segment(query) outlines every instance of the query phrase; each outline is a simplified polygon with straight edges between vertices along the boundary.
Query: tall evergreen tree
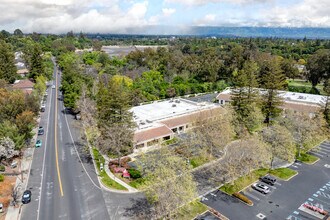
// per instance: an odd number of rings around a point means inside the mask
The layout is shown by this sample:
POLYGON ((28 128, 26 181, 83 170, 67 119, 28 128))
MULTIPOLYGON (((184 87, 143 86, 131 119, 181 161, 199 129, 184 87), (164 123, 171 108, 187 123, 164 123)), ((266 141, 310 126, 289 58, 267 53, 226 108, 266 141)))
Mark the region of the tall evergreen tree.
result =
POLYGON ((276 57, 272 57, 272 58, 265 60, 262 69, 261 67, 262 82, 262 86, 267 90, 263 95, 262 93, 263 98, 262 105, 262 111, 265 116, 264 123, 270 124, 272 119, 278 116, 281 112, 280 107, 282 103, 282 99, 279 95, 279 91, 277 90, 283 89, 286 84, 285 76, 280 68, 279 61, 276 57))
POLYGON ((7 81, 8 82, 13 83, 18 76, 16 67, 14 64, 15 57, 13 52, 11 46, 4 41, 2 40, 0 40, 0 79, 3 79, 7 81))
POLYGON ((34 79, 35 79, 39 76, 44 74, 44 68, 42 54, 42 50, 39 44, 34 44, 32 48, 32 51, 30 59, 30 77, 34 79))
POLYGON ((234 82, 234 87, 232 90, 232 100, 233 100, 232 104, 234 108, 236 114, 236 118, 239 123, 243 125, 251 132, 260 124, 260 117, 254 114, 259 110, 257 106, 258 102, 258 90, 255 88, 258 87, 257 76, 259 69, 258 65, 252 61, 246 61, 243 66, 241 70, 234 72, 233 80, 234 82))
POLYGON ((132 149, 134 129, 135 125, 133 121, 133 116, 129 109, 130 109, 131 97, 127 86, 124 81, 120 82, 110 79, 112 80, 105 80, 105 82, 100 82, 99 89, 97 96, 97 102, 99 125, 101 133, 101 136, 99 144, 101 150, 106 153, 111 152, 116 154, 120 159, 120 156, 130 153, 133 149, 132 149))

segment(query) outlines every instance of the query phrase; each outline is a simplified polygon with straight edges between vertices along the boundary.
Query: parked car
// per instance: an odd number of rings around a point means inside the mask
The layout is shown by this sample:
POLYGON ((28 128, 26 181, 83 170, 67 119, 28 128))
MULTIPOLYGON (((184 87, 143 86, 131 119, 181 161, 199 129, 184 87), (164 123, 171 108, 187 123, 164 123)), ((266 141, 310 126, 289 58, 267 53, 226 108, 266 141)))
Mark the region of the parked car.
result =
POLYGON ((42 104, 40 110, 42 112, 44 112, 46 107, 45 104, 42 104))
POLYGON ((38 130, 38 135, 43 135, 44 133, 44 129, 41 125, 38 130))
POLYGON ((57 87, 54 85, 52 85, 52 89, 55 89, 57 87))
POLYGON ((261 180, 261 181, 268 184, 273 186, 275 184, 276 180, 274 177, 270 176, 265 176, 259 179, 261 180))
POLYGON ((37 148, 42 146, 42 140, 37 140, 36 143, 35 147, 37 148))
POLYGON ((10 166, 11 166, 12 169, 16 168, 18 166, 18 162, 17 161, 13 161, 10 166))
POLYGON ((3 205, 4 204, 0 203, 0 213, 3 213, 3 205))
POLYGON ((22 203, 25 204, 29 203, 31 200, 31 198, 32 194, 30 190, 25 190, 22 197, 22 203))
POLYGON ((259 183, 256 183, 252 185, 252 188, 264 194, 268 194, 270 192, 270 188, 267 186, 263 184, 259 183))

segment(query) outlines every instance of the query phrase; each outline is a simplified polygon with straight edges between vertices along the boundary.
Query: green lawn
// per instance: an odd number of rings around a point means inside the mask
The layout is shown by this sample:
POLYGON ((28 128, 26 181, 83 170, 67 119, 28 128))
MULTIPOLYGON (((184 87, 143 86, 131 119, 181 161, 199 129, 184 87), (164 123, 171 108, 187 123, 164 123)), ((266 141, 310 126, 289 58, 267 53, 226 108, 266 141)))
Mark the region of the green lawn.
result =
POLYGON ((179 208, 175 214, 173 214, 171 219, 182 220, 189 220, 194 219, 197 215, 202 213, 209 209, 208 208, 208 207, 200 202, 196 200, 196 201, 191 202, 180 208, 179 208))
POLYGON ((310 164, 312 164, 316 162, 319 158, 315 156, 305 153, 301 153, 299 158, 298 154, 296 158, 298 159, 296 160, 298 160, 305 163, 310 164))
POLYGON ((297 174, 297 171, 287 168, 277 168, 279 169, 272 170, 271 169, 269 173, 281 179, 286 180, 287 180, 293 176, 297 174))
POLYGON ((191 165, 192 165, 193 168, 195 168, 202 165, 207 163, 211 161, 211 159, 209 158, 204 157, 200 156, 195 156, 197 157, 190 158, 190 160, 189 160, 191 165))
MULTIPOLYGON (((306 90, 310 90, 312 88, 312 84, 309 82, 304 81, 306 80, 296 79, 295 80, 289 79, 291 80, 287 80, 288 86, 291 87, 301 88, 302 90, 303 86, 306 90)), ((324 91, 323 90, 323 86, 322 84, 318 84, 316 87, 323 96, 324 91)))
POLYGON ((105 167, 105 160, 103 157, 96 148, 93 148, 93 154, 96 164, 99 174, 99 175, 101 178, 101 182, 106 186, 110 188, 112 188, 118 190, 122 190, 127 191, 127 189, 123 186, 112 179, 110 178, 104 170, 102 172, 100 169, 100 165, 102 162, 105 167))
POLYGON ((240 177, 234 181, 230 183, 225 184, 219 189, 231 195, 232 194, 235 192, 239 192, 240 191, 251 184, 256 181, 262 176, 266 175, 267 174, 269 170, 267 169, 258 169, 260 170, 256 170, 245 176, 240 177))

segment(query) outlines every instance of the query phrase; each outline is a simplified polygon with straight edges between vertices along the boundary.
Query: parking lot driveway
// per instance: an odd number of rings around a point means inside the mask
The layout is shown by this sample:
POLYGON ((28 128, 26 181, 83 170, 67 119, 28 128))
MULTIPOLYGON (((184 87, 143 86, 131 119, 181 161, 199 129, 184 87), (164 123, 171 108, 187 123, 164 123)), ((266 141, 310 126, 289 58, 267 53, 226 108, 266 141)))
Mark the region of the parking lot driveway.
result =
POLYGON ((246 205, 239 200, 219 190, 216 190, 207 195, 201 199, 202 200, 200 201, 218 211, 222 214, 231 219, 255 219, 253 214, 253 210, 252 207, 246 205))
POLYGON ((271 188, 271 192, 269 194, 265 195, 256 191, 250 187, 243 191, 242 193, 249 197, 255 204, 251 207, 247 206, 236 199, 229 196, 223 193, 215 191, 205 196, 207 200, 201 201, 204 203, 218 211, 231 219, 239 220, 252 219, 261 219, 256 216, 261 213, 268 219, 317 219, 317 218, 299 209, 302 204, 309 202, 309 204, 318 205, 324 208, 325 210, 330 211, 330 158, 326 150, 330 150, 330 142, 325 142, 319 146, 318 152, 323 152, 318 162, 313 165, 309 165, 297 162, 290 166, 289 168, 298 171, 298 175, 294 177, 289 181, 279 181, 271 188))

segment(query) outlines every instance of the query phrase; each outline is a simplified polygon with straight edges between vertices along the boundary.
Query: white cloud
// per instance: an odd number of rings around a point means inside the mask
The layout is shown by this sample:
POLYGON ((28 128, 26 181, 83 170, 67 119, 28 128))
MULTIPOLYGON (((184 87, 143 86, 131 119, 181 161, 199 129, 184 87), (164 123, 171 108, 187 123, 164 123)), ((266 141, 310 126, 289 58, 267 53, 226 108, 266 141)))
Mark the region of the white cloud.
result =
POLYGON ((216 15, 214 14, 208 14, 206 15, 201 19, 199 19, 195 21, 195 25, 200 26, 210 26, 218 24, 216 22, 216 15))
POLYGON ((118 4, 118 0, 100 0, 96 1, 82 0, 42 0, 43 4, 40 0, 17 0, 13 1, 7 0, 2 0, 6 2, 0 5, 1 16, 0 17, 0 26, 12 31, 18 27, 24 32, 28 32, 65 33, 71 30, 77 32, 81 31, 85 32, 116 33, 129 33, 129 29, 142 27, 148 24, 145 18, 148 6, 148 1, 132 3, 128 9, 121 9, 118 4))
POLYGON ((164 16, 169 16, 175 13, 176 11, 176 9, 174 8, 163 8, 162 11, 164 16))
POLYGON ((191 6, 196 6, 205 5, 211 3, 221 3, 225 2, 229 3, 238 4, 257 3, 256 2, 260 3, 264 3, 274 1, 272 0, 165 0, 165 3, 177 3, 186 5, 191 6))

